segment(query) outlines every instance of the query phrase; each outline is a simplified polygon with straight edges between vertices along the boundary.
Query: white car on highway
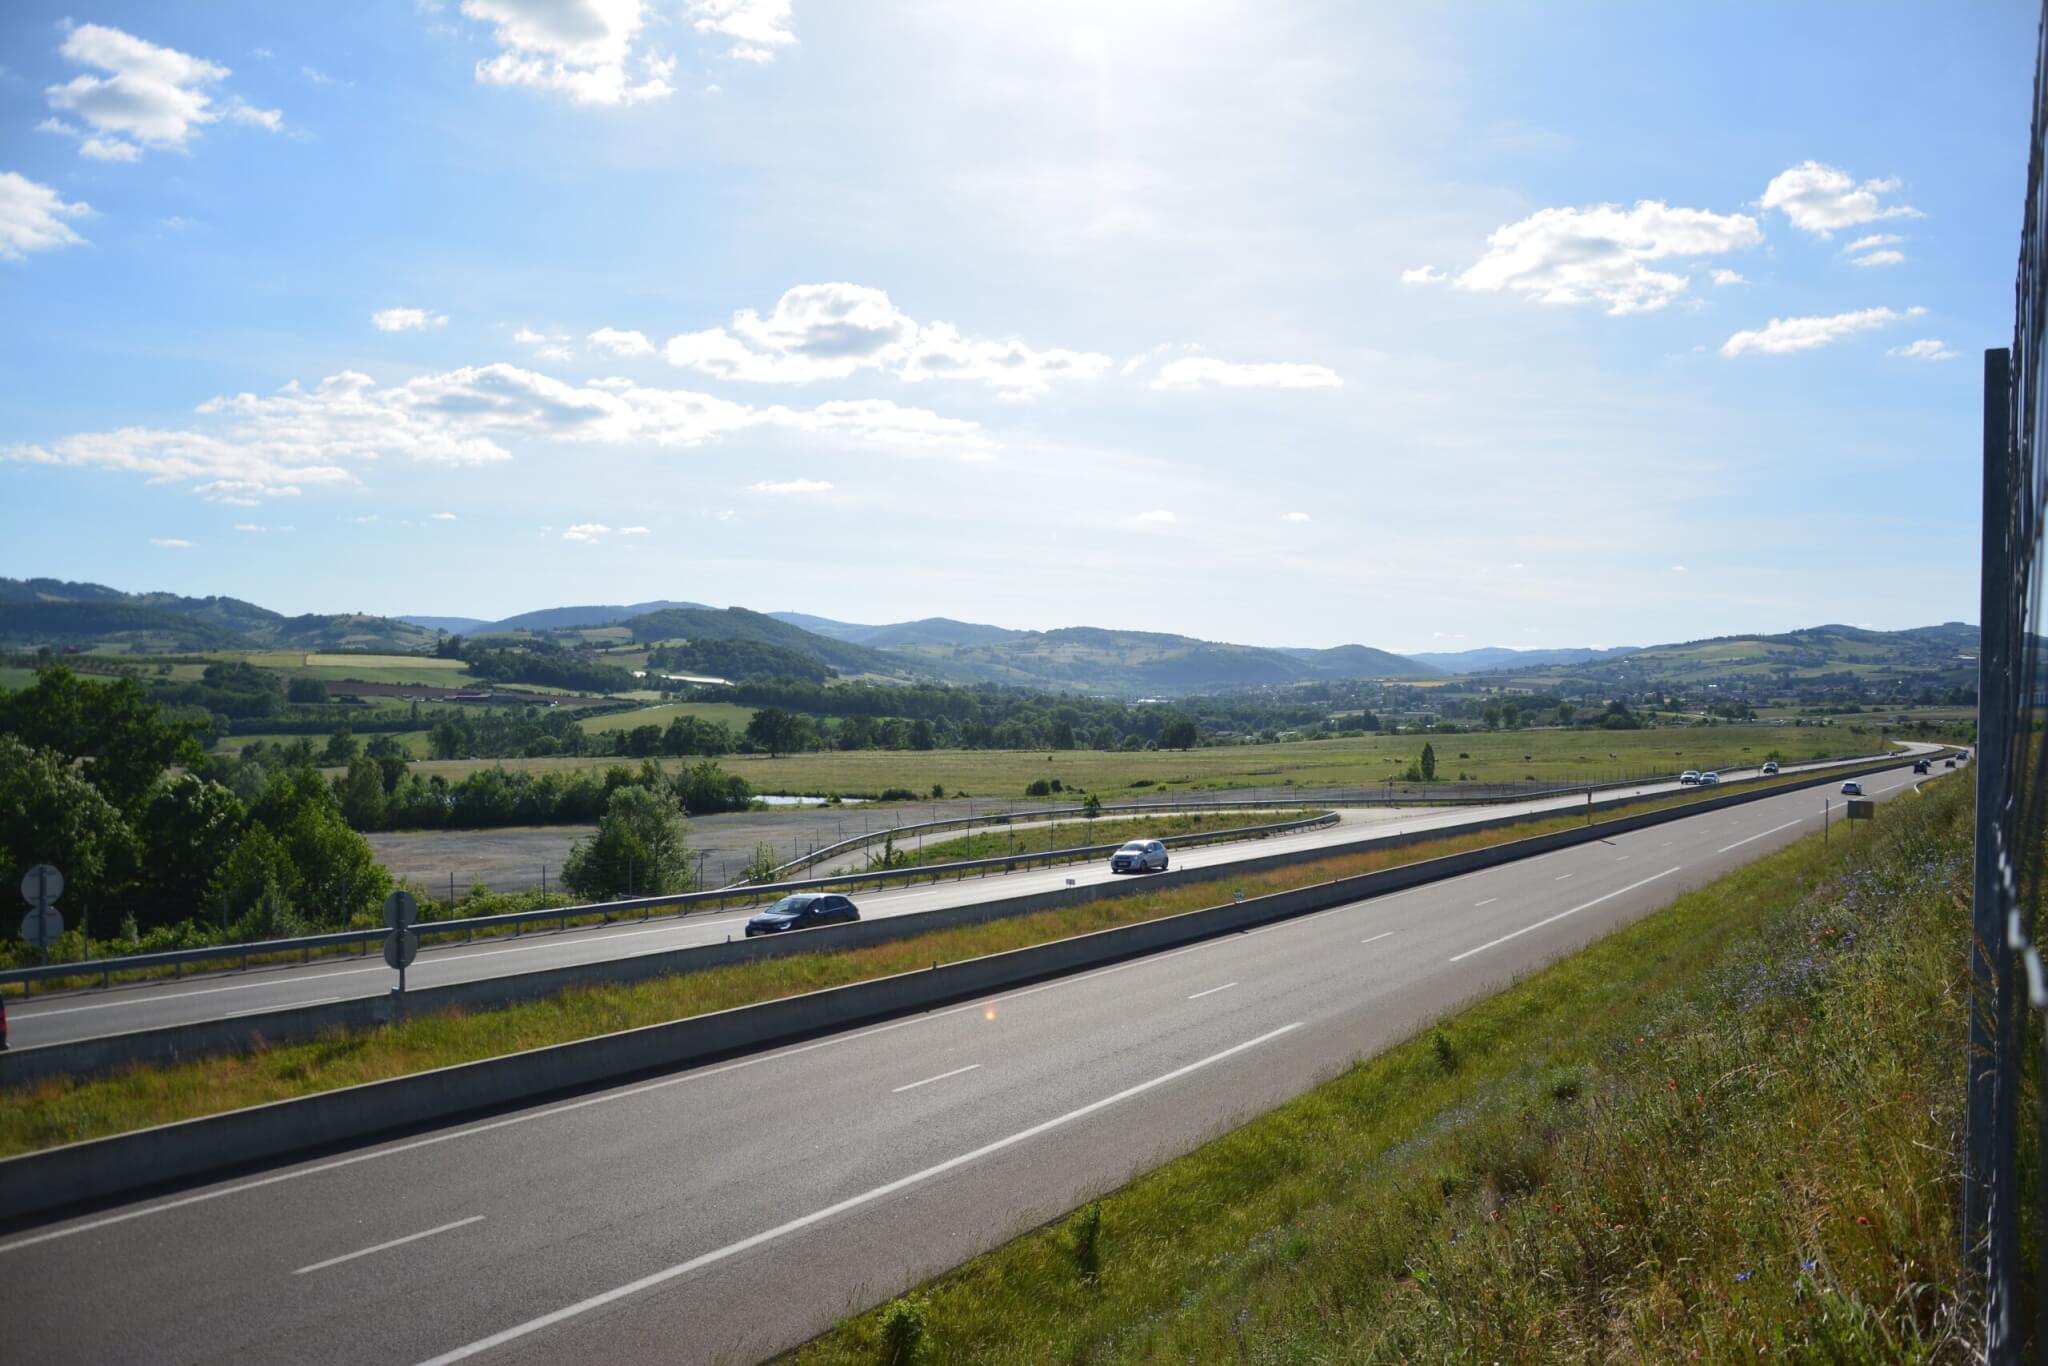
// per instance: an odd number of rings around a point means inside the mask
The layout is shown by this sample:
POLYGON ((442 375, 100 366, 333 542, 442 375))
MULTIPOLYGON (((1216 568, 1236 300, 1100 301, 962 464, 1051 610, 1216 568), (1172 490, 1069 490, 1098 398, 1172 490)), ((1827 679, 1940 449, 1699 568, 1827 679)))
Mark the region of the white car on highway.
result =
POLYGON ((1113 873, 1154 871, 1163 872, 1168 868, 1168 857, 1166 846, 1159 840, 1132 840, 1117 849, 1112 856, 1111 865, 1113 873))

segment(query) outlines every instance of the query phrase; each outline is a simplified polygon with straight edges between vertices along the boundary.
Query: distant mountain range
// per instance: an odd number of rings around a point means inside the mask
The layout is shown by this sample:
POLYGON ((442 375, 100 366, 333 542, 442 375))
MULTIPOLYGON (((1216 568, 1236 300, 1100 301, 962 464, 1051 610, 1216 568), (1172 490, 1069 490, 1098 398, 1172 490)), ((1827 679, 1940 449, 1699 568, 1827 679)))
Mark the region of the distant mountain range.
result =
POLYGON ((541 609, 495 621, 459 616, 283 615, 234 598, 123 592, 100 585, 48 579, 0 580, 0 647, 97 649, 147 653, 242 649, 357 650, 397 653, 426 651, 445 632, 478 637, 622 627, 632 640, 724 662, 725 677, 756 671, 822 678, 826 668, 846 677, 998 683, 1117 696, 1172 696, 1255 687, 1356 679, 1420 680, 1483 672, 1499 686, 1549 687, 1569 680, 1590 691, 1598 688, 1912 674, 1952 684, 1974 676, 1977 628, 1958 622, 1888 633, 1835 624, 1776 635, 1730 636, 1643 648, 1516 650, 1498 647, 1403 656, 1357 644, 1325 648, 1253 647, 1165 633, 1082 627, 1027 631, 937 617, 877 626, 794 612, 765 613, 670 600, 541 609))

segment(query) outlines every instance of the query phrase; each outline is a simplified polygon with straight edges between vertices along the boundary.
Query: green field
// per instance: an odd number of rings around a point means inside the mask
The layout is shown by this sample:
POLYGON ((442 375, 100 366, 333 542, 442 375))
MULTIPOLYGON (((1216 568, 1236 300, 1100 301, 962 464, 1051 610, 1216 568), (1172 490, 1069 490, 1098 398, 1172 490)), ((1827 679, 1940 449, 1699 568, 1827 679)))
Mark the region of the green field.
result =
MULTIPOLYGON (((719 762, 765 793, 863 795, 898 786, 922 793, 941 783, 949 794, 982 797, 1015 796, 1037 778, 1059 778, 1065 787, 1112 797, 1140 792, 1269 787, 1370 787, 1400 776, 1428 742, 1436 751, 1439 782, 1454 782, 1461 771, 1473 782, 1535 779, 1564 785, 1653 774, 1673 776, 1687 768, 1737 768, 1775 754, 1785 762, 1873 753, 1885 748, 1873 722, 1862 735, 1848 728, 1745 725, 1683 727, 1637 731, 1532 731, 1453 735, 1373 737, 1155 752, 934 750, 930 751, 833 751, 781 756, 728 755, 719 762)), ((543 771, 604 767, 616 759, 556 758, 430 761, 415 768, 452 779, 498 765, 543 771)), ((642 724, 662 708, 592 718, 592 728, 642 724)))
POLYGON ((743 732, 754 713, 754 709, 730 703, 697 702, 663 704, 629 711, 614 712, 579 721, 578 725, 587 733, 607 733, 651 724, 665 728, 676 716, 689 715, 706 722, 724 723, 737 734, 743 732))

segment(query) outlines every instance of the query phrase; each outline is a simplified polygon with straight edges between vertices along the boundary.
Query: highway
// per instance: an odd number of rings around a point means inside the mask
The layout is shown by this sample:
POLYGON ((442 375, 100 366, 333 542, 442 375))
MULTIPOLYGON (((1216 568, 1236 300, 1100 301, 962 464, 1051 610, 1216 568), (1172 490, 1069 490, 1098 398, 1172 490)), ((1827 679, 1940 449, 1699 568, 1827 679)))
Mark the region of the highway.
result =
MULTIPOLYGON (((220 972, 9 1000, 10 1043, 20 1049, 212 1019, 238 1017, 356 997, 384 995, 396 985, 396 974, 375 956, 324 959, 239 972, 220 972)), ((408 975, 408 987, 421 987, 669 951, 740 935, 750 911, 734 911, 493 939, 473 944, 427 941, 408 975)), ((1210 867, 1295 849, 1310 850, 1358 841, 1380 831, 1444 830, 1520 812, 1576 810, 1583 803, 1583 795, 1477 807, 1347 808, 1339 825, 1295 834, 1173 852, 1175 867, 1210 867)), ((895 890, 853 892, 864 918, 892 917, 1079 884, 1117 880, 1104 860, 895 890)), ((1600 798, 1683 790, 1674 782, 1599 793, 1600 798)), ((1730 782, 1754 775, 1746 769, 1723 774, 1730 782)))
MULTIPOLYGON (((1701 815, 927 1014, 0 1234, 0 1336, 16 1359, 43 1362, 363 1362, 748 1361, 773 1353, 1278 1104, 1438 1015, 1819 827, 1833 788, 1815 788, 1701 815)), ((1863 780, 1877 800, 1908 798, 1916 779, 1904 770, 1863 780)))

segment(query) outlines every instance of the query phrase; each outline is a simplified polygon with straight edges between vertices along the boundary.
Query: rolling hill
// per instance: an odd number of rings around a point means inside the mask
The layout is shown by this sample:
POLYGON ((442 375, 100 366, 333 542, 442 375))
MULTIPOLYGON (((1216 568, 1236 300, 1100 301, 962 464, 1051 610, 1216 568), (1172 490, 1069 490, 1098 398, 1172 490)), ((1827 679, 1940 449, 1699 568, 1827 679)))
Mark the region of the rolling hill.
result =
POLYGON ((1564 678, 1629 688, 1663 684, 1788 684, 1836 677, 1866 679, 1911 677, 1952 686, 1976 681, 1977 627, 1952 622, 1897 631, 1880 631, 1840 624, 1828 624, 1780 634, 1724 636, 1657 646, 1563 667, 1536 666, 1514 671, 1527 677, 1564 678))
POLYGON ((1634 653, 1641 647, 1624 646, 1611 648, 1518 649, 1503 647, 1484 647, 1455 652, 1436 652, 1416 653, 1406 656, 1451 673, 1472 673, 1542 666, 1578 665, 1634 653))
POLYGON ((309 614, 290 617, 229 596, 194 598, 163 592, 127 593, 96 584, 38 578, 25 580, 0 579, 0 644, 10 648, 75 648, 128 653, 231 649, 363 650, 404 653, 431 649, 437 632, 396 619, 364 614, 309 614))

